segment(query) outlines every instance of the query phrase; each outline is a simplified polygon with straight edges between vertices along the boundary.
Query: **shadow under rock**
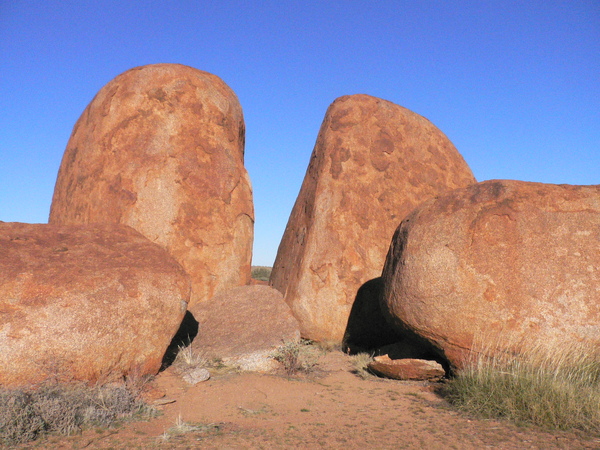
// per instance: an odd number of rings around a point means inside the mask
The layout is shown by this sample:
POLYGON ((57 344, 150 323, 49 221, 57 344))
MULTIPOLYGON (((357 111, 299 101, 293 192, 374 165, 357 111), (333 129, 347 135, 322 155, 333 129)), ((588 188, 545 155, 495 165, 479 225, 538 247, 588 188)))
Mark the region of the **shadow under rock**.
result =
POLYGON ((199 324, 191 312, 187 311, 186 312, 179 328, 168 347, 163 357, 160 371, 162 371, 169 367, 174 361, 181 348, 189 346, 196 336, 197 336, 199 328, 199 324))
POLYGON ((351 310, 343 340, 343 351, 349 354, 366 353, 376 356, 387 354, 392 359, 403 359, 408 358, 434 360, 441 364, 448 373, 449 367, 448 362, 432 344, 406 327, 396 318, 392 318, 387 311, 382 310, 383 300, 383 279, 379 277, 368 281, 359 288, 351 310))

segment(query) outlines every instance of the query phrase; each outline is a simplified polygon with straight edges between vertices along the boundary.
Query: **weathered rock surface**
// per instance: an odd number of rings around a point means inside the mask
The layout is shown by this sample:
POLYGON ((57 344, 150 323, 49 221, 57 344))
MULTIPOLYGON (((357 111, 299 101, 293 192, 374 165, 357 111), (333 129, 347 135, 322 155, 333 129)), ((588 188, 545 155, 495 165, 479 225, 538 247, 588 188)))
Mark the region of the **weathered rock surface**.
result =
POLYGON ((83 113, 74 128, 62 161, 54 193, 49 222, 55 224, 120 223, 129 225, 154 242, 166 248, 191 276, 193 289, 191 303, 207 300, 216 292, 249 282, 254 220, 251 185, 244 165, 244 121, 241 107, 234 92, 218 77, 186 66, 174 64, 156 64, 132 69, 118 76, 102 88, 83 113))
POLYGON ((277 254, 270 280, 271 285, 281 291, 300 323, 303 337, 320 341, 341 341, 357 290, 363 283, 380 275, 393 232, 406 214, 423 201, 452 189, 465 186, 475 181, 470 169, 450 141, 427 119, 390 102, 365 95, 339 97, 329 108, 320 131, 302 187, 293 209, 277 254))
POLYGON ((298 322, 292 315, 289 307, 284 301, 280 292, 268 286, 250 285, 235 288, 219 293, 208 302, 201 303, 191 307, 190 311, 199 323, 198 334, 192 343, 192 349, 210 358, 219 358, 227 365, 240 367, 244 370, 257 371, 268 371, 278 367, 277 362, 271 358, 274 351, 286 341, 299 341, 300 335, 298 322))
POLYGON ((137 376, 157 373, 163 356, 185 313, 190 291, 189 277, 175 260, 163 249, 127 226, 117 225, 87 226, 64 226, 0 222, 0 386, 23 386, 47 380, 66 381, 76 380, 109 381, 130 374, 137 376))
POLYGON ((374 360, 368 364, 369 370, 388 378, 400 380, 422 380, 435 381, 439 380, 445 376, 445 372, 442 366, 437 361, 418 359, 391 359, 388 355, 374 356, 374 360))
POLYGON ((479 183, 425 203, 406 218, 395 233, 383 273, 385 305, 400 326, 409 328, 435 345, 454 367, 462 367, 473 351, 500 352, 535 347, 537 351, 551 352, 579 343, 600 347, 600 186, 577 186, 494 180, 479 183))

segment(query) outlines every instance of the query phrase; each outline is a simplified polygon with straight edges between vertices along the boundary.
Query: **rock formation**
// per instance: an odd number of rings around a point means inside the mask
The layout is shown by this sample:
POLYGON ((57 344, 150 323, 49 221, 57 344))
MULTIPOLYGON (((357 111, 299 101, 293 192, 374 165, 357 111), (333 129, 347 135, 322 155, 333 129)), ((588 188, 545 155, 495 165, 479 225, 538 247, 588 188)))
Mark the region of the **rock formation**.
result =
POLYGON ((244 121, 241 107, 234 92, 218 77, 189 67, 175 64, 156 64, 132 69, 118 76, 102 88, 85 110, 75 125, 61 164, 53 198, 49 221, 53 224, 119 223, 128 225, 164 248, 181 264, 191 277, 193 289, 191 303, 206 300, 216 292, 249 282, 254 220, 251 186, 244 164, 244 121))
POLYGON ((191 307, 190 311, 199 322, 198 334, 191 344, 193 349, 211 358, 219 358, 227 365, 240 367, 244 370, 259 371, 268 371, 277 367, 277 362, 271 358, 275 350, 285 342, 292 341, 299 341, 300 335, 298 322, 292 315, 289 307, 284 301, 280 292, 268 286, 255 285, 238 287, 219 293, 209 301, 191 307))
POLYGON ((600 186, 577 186, 494 180, 479 183, 427 202, 418 208, 404 220, 394 235, 383 274, 385 304, 401 328, 407 327, 435 345, 455 368, 461 368, 476 350, 492 354, 500 352, 517 352, 529 348, 550 353, 574 345, 600 346, 600 186))
POLYGON ((112 381, 128 374, 139 376, 157 373, 166 349, 177 330, 185 313, 190 291, 189 277, 175 260, 163 249, 127 226, 113 224, 98 226, 64 226, 0 222, 0 385, 7 387, 27 386, 44 381, 112 381))
POLYGON ((302 335, 309 339, 341 341, 351 308, 358 289, 363 283, 380 275, 391 237, 398 224, 412 209, 423 201, 452 189, 465 186, 475 181, 470 169, 450 141, 428 120, 393 103, 366 95, 340 97, 328 109, 318 137, 302 187, 293 209, 277 254, 270 281, 271 285, 281 291, 300 323, 302 335))
POLYGON ((400 380, 417 380, 438 381, 446 375, 445 371, 442 366, 437 361, 418 359, 392 359, 387 355, 376 356, 373 361, 368 364, 368 369, 375 373, 388 378, 400 380))

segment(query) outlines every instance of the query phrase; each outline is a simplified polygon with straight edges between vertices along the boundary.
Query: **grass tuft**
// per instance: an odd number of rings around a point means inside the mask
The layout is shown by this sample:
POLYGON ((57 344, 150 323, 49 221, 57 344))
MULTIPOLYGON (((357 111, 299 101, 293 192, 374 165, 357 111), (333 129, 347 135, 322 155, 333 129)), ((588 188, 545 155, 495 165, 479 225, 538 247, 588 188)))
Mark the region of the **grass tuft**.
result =
POLYGON ((376 377, 368 368, 368 364, 373 361, 373 356, 368 353, 357 353, 359 354, 351 355, 350 357, 352 365, 354 368, 353 372, 358 376, 363 379, 367 379, 376 377))
POLYGON ((521 425, 532 424, 551 430, 578 430, 600 436, 600 349, 581 344, 576 346, 558 347, 551 355, 537 346, 520 352, 515 355, 500 353, 493 357, 483 356, 486 352, 482 352, 465 366, 444 388, 444 393, 448 400, 459 409, 479 417, 488 418, 506 419, 521 425))
POLYGON ((282 346, 281 346, 273 353, 272 358, 281 363, 287 375, 290 376, 295 375, 301 372, 308 374, 314 371, 317 365, 318 356, 314 352, 310 341, 304 340, 298 341, 284 341, 282 346))

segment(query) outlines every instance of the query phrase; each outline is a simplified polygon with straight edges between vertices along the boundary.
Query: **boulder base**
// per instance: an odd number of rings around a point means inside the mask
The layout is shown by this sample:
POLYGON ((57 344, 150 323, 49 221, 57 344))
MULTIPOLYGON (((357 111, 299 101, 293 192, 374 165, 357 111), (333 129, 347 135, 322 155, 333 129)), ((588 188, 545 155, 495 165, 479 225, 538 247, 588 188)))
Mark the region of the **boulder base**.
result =
POLYGON ((277 368, 278 364, 271 357, 275 350, 285 342, 292 341, 299 341, 300 337, 298 322, 292 315, 289 306, 285 303, 281 294, 276 290, 268 286, 259 285, 236 287, 220 293, 207 302, 193 306, 190 311, 199 323, 198 334, 192 343, 193 350, 201 353, 209 358, 220 358, 226 365, 237 366, 244 370, 264 372, 277 368))
POLYGON ((7 387, 26 386, 40 382, 82 380, 92 382, 119 379, 128 374, 137 376, 157 373, 166 349, 178 328, 186 309, 190 291, 189 279, 179 264, 160 247, 154 244, 129 227, 120 225, 86 226, 64 226, 0 222, 0 385, 7 387))

